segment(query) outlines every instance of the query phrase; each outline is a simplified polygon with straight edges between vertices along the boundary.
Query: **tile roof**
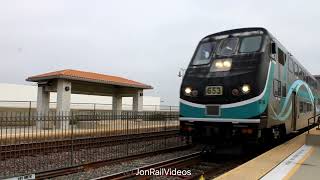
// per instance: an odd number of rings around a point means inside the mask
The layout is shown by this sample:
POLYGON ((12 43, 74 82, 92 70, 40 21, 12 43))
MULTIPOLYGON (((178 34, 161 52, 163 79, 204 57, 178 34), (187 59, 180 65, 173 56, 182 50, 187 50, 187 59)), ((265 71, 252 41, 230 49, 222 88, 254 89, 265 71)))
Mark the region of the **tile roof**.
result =
POLYGON ((147 89, 152 89, 153 87, 145 84, 117 76, 113 76, 102 74, 91 72, 82 71, 69 69, 65 69, 67 70, 56 71, 42 74, 29 77, 25 80, 35 82, 47 80, 52 79, 59 79, 57 78, 64 79, 75 80, 82 81, 100 83, 105 84, 122 86, 138 88, 147 89))

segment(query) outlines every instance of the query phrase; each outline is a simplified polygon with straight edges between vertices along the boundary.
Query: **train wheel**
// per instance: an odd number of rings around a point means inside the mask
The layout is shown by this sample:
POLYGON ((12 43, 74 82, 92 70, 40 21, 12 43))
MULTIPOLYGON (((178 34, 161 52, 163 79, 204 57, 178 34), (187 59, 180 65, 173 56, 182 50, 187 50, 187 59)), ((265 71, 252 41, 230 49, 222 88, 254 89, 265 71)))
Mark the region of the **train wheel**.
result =
POLYGON ((262 129, 261 137, 260 140, 260 144, 263 150, 264 149, 269 147, 273 147, 272 146, 274 142, 274 139, 273 132, 271 128, 264 128, 266 129, 262 129))

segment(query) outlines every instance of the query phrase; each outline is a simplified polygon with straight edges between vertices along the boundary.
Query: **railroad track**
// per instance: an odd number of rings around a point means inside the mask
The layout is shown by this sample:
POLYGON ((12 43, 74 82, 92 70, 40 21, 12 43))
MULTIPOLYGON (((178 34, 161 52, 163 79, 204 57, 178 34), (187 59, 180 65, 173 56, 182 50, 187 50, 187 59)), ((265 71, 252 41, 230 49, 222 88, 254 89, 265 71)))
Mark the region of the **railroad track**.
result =
POLYGON ((109 160, 94 162, 86 164, 71 167, 42 172, 40 173, 36 173, 35 177, 40 180, 53 178, 56 177, 63 176, 75 173, 83 172, 88 170, 97 168, 111 164, 121 162, 123 162, 136 159, 143 158, 161 153, 166 153, 181 150, 189 149, 193 147, 193 146, 189 144, 190 145, 186 145, 175 147, 164 149, 152 152, 149 152, 141 154, 129 156, 122 158, 120 158, 109 160))
POLYGON ((179 157, 163 161, 145 166, 126 171, 121 172, 109 175, 96 178, 93 180, 108 180, 110 179, 115 180, 130 179, 134 178, 136 180, 141 180, 152 179, 153 177, 157 177, 161 179, 166 179, 166 177, 175 177, 175 179, 192 180, 197 180, 202 177, 207 179, 208 178, 213 178, 239 165, 245 161, 241 158, 234 160, 230 160, 222 163, 210 162, 203 161, 201 157, 201 152, 197 152, 179 157), (139 172, 149 170, 151 169, 158 170, 164 174, 157 174, 156 176, 148 174, 149 175, 136 175, 139 170, 139 172), (167 173, 170 168, 172 169, 180 170, 180 174, 165 174, 164 175, 165 171, 160 169, 166 169, 167 173))
POLYGON ((137 168, 132 169, 109 175, 98 177, 92 180, 106 180, 113 179, 111 180, 133 179, 137 180, 160 179, 165 179, 168 177, 174 177, 174 179, 189 180, 197 180, 202 177, 206 179, 211 179, 216 177, 240 165, 250 159, 252 159, 247 156, 243 157, 245 158, 239 157, 234 159, 230 159, 222 162, 215 162, 205 161, 201 156, 201 150, 187 155, 178 157, 144 166, 137 168), (172 169, 180 170, 180 172, 190 170, 191 174, 184 173, 176 174, 165 174, 165 171, 160 169, 166 169, 167 173, 169 169, 174 170, 172 169), (154 169, 153 172, 155 172, 154 170, 158 170, 163 174, 157 174, 135 175, 139 172, 144 171, 146 174, 146 170, 154 169))
POLYGON ((126 179, 134 177, 137 179, 145 179, 151 176, 146 176, 136 177, 137 171, 154 169, 167 168, 178 168, 190 166, 197 163, 201 162, 201 152, 196 152, 194 153, 179 157, 168 160, 163 161, 145 166, 137 168, 127 171, 120 172, 118 173, 100 177, 93 179, 96 180, 100 180, 111 179, 115 180, 126 179))
MULTIPOLYGON (((183 179, 198 179, 202 174, 206 177, 215 177, 239 165, 248 160, 248 157, 248 156, 244 158, 238 157, 233 160, 223 161, 223 163, 211 163, 201 161, 199 154, 195 154, 188 157, 186 156, 171 160, 165 161, 160 164, 153 164, 154 167, 151 166, 141 167, 138 169, 145 168, 143 169, 154 168, 154 169, 161 168, 177 168, 192 169, 195 173, 190 176, 178 176, 178 178, 183 179)), ((36 173, 37 179, 45 179, 60 176, 66 175, 79 172, 87 171, 107 165, 111 163, 127 161, 128 160, 142 158, 159 153, 169 152, 177 148, 173 148, 169 149, 163 149, 163 150, 146 153, 142 153, 138 155, 133 155, 125 157, 115 159, 83 164, 76 165, 68 168, 64 168, 47 171, 46 172, 36 173)), ((148 136, 143 136, 147 134, 140 134, 136 137, 130 136, 122 136, 114 137, 112 142, 109 138, 108 145, 114 141, 118 141, 134 143, 135 138, 137 142, 143 140, 147 140, 150 138, 158 139, 162 139, 165 137, 169 137, 176 136, 175 131, 165 132, 161 132, 161 134, 151 133, 154 135, 148 136)), ((139 177, 135 176, 136 172, 133 168, 132 170, 111 175, 97 178, 98 179, 125 179, 131 177, 135 177, 135 179, 149 179, 154 177, 148 176, 143 176, 139 177)), ((91 144, 86 146, 89 148, 92 148, 91 144)), ((74 142, 73 146, 78 146, 74 142)), ((106 142, 100 142, 100 145, 104 143, 106 142)), ((122 143, 120 142, 113 142, 116 143, 122 143)), ((84 142, 88 144, 88 141, 84 142)), ((250 159, 256 156, 250 156, 252 157, 250 159)))
POLYGON ((228 160, 222 163, 209 162, 205 162, 201 161, 200 163, 193 166, 189 167, 194 173, 190 176, 181 178, 181 179, 188 180, 197 180, 201 178, 201 177, 207 179, 212 179, 236 167, 242 164, 248 160, 249 159, 237 158, 239 159, 229 160, 228 160))
POLYGON ((169 131, 154 132, 124 135, 108 136, 98 137, 82 138, 68 139, 56 141, 52 140, 53 141, 37 142, 20 144, 6 145, 0 145, 0 160, 4 160, 10 158, 15 158, 25 156, 31 156, 37 154, 45 154, 54 152, 58 152, 83 149, 96 148, 106 146, 122 144, 124 142, 131 142, 129 143, 139 142, 142 140, 149 140, 169 138, 169 137, 178 136, 179 132, 178 130, 171 130, 169 131))

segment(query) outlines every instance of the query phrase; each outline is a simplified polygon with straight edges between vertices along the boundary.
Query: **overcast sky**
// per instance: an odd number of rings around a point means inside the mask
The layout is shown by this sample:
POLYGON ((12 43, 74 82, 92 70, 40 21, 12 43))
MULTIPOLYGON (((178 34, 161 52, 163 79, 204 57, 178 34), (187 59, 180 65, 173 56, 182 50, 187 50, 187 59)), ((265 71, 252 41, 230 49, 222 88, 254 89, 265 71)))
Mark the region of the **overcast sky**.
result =
POLYGON ((180 68, 186 68, 199 40, 206 35, 221 31, 235 28, 261 26, 267 28, 312 74, 320 74, 320 42, 318 34, 320 30, 320 13, 319 9, 320 3, 316 1, 259 1, 255 0, 247 1, 182 0, 160 0, 156 1, 148 0, 103 0, 99 1, 91 0, 27 0, 23 1, 7 0, 0 0, 0 83, 8 83, 29 84, 24 80, 29 76, 45 72, 70 68, 121 76, 152 85, 155 89, 144 93, 148 95, 159 96, 163 99, 162 104, 178 105, 180 80, 177 75, 180 68))

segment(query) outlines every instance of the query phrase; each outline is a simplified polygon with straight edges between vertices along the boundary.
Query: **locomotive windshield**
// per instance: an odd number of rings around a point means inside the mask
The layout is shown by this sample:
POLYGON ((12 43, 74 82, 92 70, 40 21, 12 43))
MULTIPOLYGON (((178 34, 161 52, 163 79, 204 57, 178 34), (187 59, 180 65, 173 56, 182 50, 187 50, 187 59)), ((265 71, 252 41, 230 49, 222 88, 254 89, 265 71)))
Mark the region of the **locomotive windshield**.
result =
POLYGON ((211 59, 211 55, 213 54, 213 50, 214 51, 216 46, 216 42, 207 42, 200 44, 200 46, 199 46, 196 54, 192 62, 192 65, 200 65, 207 64, 209 63, 211 59))
POLYGON ((229 56, 235 53, 236 49, 239 39, 237 38, 230 38, 222 40, 221 44, 217 53, 219 55, 225 56, 229 56))
POLYGON ((202 42, 199 46, 193 60, 192 61, 192 65, 204 65, 210 63, 211 60, 214 55, 215 54, 221 56, 231 56, 238 53, 251 53, 259 51, 262 43, 262 36, 260 35, 256 35, 254 36, 235 37, 220 39, 222 40, 207 42, 202 42))
POLYGON ((239 51, 240 52, 242 53, 255 52, 259 50, 261 45, 262 37, 263 36, 253 36, 249 37, 246 37, 242 39, 241 45, 239 51))

